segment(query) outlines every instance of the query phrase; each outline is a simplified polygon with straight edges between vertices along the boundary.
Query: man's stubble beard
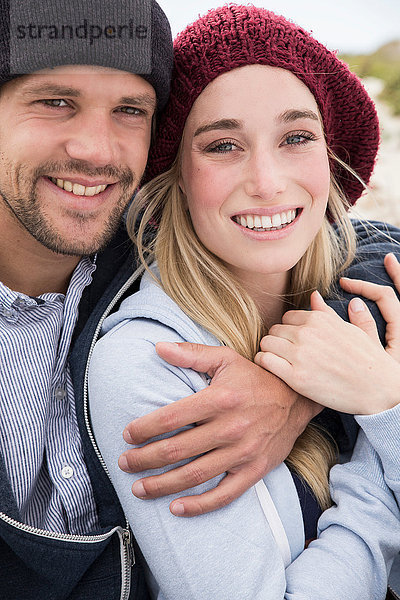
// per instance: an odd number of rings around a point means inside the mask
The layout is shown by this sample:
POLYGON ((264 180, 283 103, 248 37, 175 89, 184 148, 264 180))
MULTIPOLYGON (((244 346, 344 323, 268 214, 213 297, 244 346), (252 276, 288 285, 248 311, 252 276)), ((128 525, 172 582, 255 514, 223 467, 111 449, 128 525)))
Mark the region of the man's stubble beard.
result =
POLYGON ((0 189, 0 195, 5 205, 23 228, 42 245, 57 254, 75 256, 92 255, 102 250, 110 241, 120 225, 123 214, 131 199, 135 190, 134 183, 136 179, 130 169, 118 170, 113 167, 106 167, 94 170, 83 166, 72 161, 63 169, 73 175, 73 171, 78 175, 102 176, 118 178, 121 189, 120 196, 116 204, 107 216, 100 231, 91 239, 85 239, 84 232, 85 225, 100 218, 98 215, 65 210, 67 216, 75 220, 76 227, 82 229, 82 238, 77 240, 71 240, 60 231, 57 226, 40 206, 40 202, 37 193, 37 182, 45 173, 61 171, 60 165, 52 163, 35 170, 34 175, 29 178, 22 175, 22 168, 17 170, 16 177, 19 184, 29 189, 23 198, 12 198, 0 189))

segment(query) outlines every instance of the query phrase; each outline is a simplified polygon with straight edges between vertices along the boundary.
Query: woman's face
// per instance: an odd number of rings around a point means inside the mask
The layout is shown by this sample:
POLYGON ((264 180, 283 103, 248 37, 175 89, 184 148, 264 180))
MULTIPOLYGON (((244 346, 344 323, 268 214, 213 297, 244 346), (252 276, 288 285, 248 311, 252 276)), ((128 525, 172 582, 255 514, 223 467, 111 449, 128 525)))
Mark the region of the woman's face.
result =
POLYGON ((225 263, 230 270, 243 282, 254 280, 260 275, 285 274, 297 263, 315 237, 323 222, 329 194, 330 174, 326 147, 317 105, 309 89, 289 71, 268 66, 252 65, 234 70, 220 76, 208 85, 195 102, 186 123, 184 134, 180 186, 185 195, 193 226, 201 242, 225 263))

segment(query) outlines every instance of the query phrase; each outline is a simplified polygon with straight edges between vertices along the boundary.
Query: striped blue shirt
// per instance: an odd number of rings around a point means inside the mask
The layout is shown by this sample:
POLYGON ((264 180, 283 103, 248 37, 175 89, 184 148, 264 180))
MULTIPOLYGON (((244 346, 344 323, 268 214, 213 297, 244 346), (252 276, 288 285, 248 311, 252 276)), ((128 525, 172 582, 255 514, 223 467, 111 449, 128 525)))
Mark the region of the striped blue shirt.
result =
POLYGON ((0 282, 0 450, 23 522, 38 528, 62 533, 83 534, 92 531, 97 526, 97 516, 90 479, 85 465, 76 415, 73 388, 67 360, 72 335, 78 315, 78 307, 84 287, 91 283, 96 265, 86 256, 80 261, 73 274, 66 294, 47 293, 35 298, 12 291, 0 282))

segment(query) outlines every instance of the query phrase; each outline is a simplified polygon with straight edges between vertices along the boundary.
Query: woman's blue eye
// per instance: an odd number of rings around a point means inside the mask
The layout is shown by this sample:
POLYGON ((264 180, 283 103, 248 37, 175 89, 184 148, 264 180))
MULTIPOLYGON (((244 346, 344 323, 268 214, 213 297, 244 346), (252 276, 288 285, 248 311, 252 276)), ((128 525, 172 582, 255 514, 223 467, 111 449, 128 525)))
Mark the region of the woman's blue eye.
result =
POLYGON ((214 145, 213 145, 208 148, 208 152, 219 153, 228 153, 230 152, 237 147, 233 142, 225 141, 227 142, 220 142, 214 145))
POLYGON ((285 141, 287 145, 296 145, 305 144, 308 142, 313 140, 314 138, 312 135, 308 134, 292 134, 287 137, 285 141))

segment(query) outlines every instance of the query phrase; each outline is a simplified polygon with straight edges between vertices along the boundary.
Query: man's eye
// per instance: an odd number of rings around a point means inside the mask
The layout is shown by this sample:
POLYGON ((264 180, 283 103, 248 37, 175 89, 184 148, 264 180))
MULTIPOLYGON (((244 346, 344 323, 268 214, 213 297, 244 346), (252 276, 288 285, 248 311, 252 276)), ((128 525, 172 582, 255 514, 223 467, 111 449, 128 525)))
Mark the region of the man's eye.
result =
POLYGON ((68 106, 68 104, 65 100, 61 99, 46 99, 39 101, 47 106, 55 107, 57 107, 55 108, 68 106))
POLYGON ((124 106, 119 108, 120 111, 126 114, 133 115, 141 116, 145 114, 145 111, 142 110, 138 108, 130 106, 124 106))

